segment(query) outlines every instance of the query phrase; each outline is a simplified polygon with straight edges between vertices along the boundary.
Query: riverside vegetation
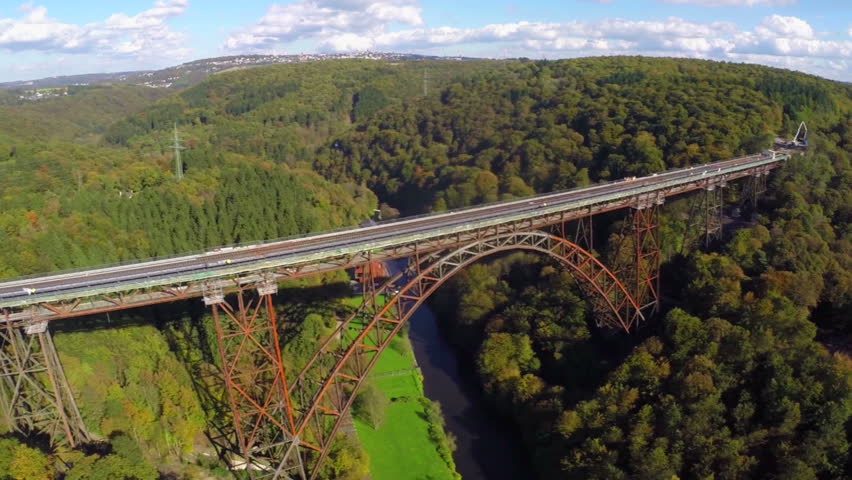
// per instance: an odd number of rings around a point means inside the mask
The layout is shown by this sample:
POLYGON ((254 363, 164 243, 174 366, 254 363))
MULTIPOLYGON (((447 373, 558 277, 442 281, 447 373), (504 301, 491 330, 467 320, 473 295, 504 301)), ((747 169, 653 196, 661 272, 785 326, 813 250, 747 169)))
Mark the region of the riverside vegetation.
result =
MULTIPOLYGON (((754 221, 705 252, 686 247, 688 198, 666 204, 661 226, 667 305, 675 306, 635 337, 612 335, 595 328, 570 276, 545 260, 521 254, 474 266, 449 283, 434 301, 453 341, 475 365, 486 399, 518 426, 538 478, 847 478, 852 475, 850 361, 842 352, 830 354, 824 343, 841 349, 852 335, 852 165, 852 93, 850 86, 767 67, 687 60, 622 57, 559 61, 401 62, 340 61, 276 66, 224 73, 158 100, 132 88, 81 89, 64 98, 0 107, 25 117, 33 128, 4 125, 0 132, 0 278, 167 254, 358 224, 377 208, 409 214, 446 209, 723 159, 768 148, 775 133, 790 135, 800 120, 808 120, 813 148, 776 173, 754 221), (168 147, 176 123, 185 145, 185 179, 176 183, 168 147), (101 120, 93 110, 70 107, 102 96, 127 99, 101 120), (421 92, 424 66, 433 82, 428 95, 421 92)), ((213 459, 203 432, 220 418, 194 384, 193 366, 216 363, 209 350, 209 319, 189 306, 132 312, 115 319, 92 319, 92 329, 57 326, 56 344, 76 393, 88 427, 109 445, 97 452, 53 452, 40 443, 6 435, 0 442, 0 474, 15 478, 157 478, 162 472, 189 477, 227 474, 213 459)), ((348 307, 324 294, 314 299, 305 284, 282 291, 287 359, 295 366, 348 307)), ((326 478, 362 478, 369 459, 359 445, 339 444, 323 473, 326 478)), ((620 216, 599 218, 609 246, 619 242, 620 216)), ((377 414, 364 406, 357 416, 370 424, 377 414)), ((338 276, 315 280, 329 288, 344 279, 338 276)), ((385 403, 373 391, 361 403, 385 403)))

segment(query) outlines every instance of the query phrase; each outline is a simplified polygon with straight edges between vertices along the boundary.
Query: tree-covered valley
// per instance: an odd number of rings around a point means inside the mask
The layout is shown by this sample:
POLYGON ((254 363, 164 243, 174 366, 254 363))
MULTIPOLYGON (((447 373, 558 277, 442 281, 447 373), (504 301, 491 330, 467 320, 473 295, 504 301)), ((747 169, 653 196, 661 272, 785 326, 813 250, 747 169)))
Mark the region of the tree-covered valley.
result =
MULTIPOLYGON (((65 97, 33 103, 5 102, 0 127, 0 279, 173 254, 358 225, 380 209, 386 217, 440 211, 726 159, 770 148, 776 134, 790 138, 801 120, 809 124, 811 148, 774 173, 755 213, 747 210, 721 240, 702 250, 689 228, 690 197, 671 200, 662 208, 664 311, 630 336, 598 328, 571 274, 545 258, 516 254, 472 266, 444 286, 432 302, 447 336, 481 390, 483 403, 517 431, 530 464, 529 478, 668 479, 843 479, 852 475, 852 226, 852 87, 803 74, 757 66, 692 60, 615 57, 556 61, 397 62, 335 61, 265 67, 220 73, 193 87, 164 95, 126 87, 83 88, 65 97), (183 146, 183 180, 177 180, 171 148, 175 126, 183 146)), ((51 450, 42 439, 0 435, 0 478, 228 478, 227 470, 211 446, 209 431, 228 420, 221 392, 206 374, 218 367, 212 323, 199 301, 55 324, 56 345, 86 425, 99 441, 97 449, 51 450)), ((282 313, 285 364, 296 371, 353 306, 344 274, 283 285, 275 307, 282 313)), ((333 451, 323 478, 367 478, 370 458, 364 448, 351 440, 333 451)), ((598 255, 612 261, 622 234, 623 214, 609 214, 596 220, 598 255)), ((372 405, 394 406, 371 390, 354 415, 382 432, 372 405)), ((434 447, 445 458, 453 443, 438 433, 434 447)), ((728 189, 730 205, 740 202, 735 188, 728 189)), ((421 415, 436 415, 427 405, 421 415)))

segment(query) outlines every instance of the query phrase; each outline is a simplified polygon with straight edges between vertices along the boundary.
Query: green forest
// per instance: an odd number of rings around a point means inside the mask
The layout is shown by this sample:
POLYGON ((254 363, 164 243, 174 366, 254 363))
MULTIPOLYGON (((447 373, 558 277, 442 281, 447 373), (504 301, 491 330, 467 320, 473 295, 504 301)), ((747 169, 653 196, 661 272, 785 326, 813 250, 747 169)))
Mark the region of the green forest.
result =
MULTIPOLYGON (((411 215, 524 196, 725 159, 769 149, 776 135, 791 137, 801 120, 809 124, 811 148, 774 173, 756 211, 708 248, 699 249, 688 236, 689 197, 668 201, 662 210, 664 310, 632 336, 599 329, 571 274, 544 258, 519 253, 470 267, 442 288, 432 302, 448 336, 478 380, 485 401, 517 428, 531 463, 530 478, 613 479, 839 479, 852 477, 852 226, 852 87, 811 76, 762 66, 679 59, 612 57, 553 61, 389 62, 354 60, 281 65, 225 72, 176 93, 126 86, 80 88, 38 103, 0 101, 0 224, 0 279, 187 252, 228 244, 248 243, 360 224, 379 208, 387 214, 411 215), (171 147, 176 127, 183 147, 183 180, 177 180, 171 147)), ((42 440, 0 434, 0 478, 230 478, 206 436, 222 418, 200 372, 216 364, 210 318, 195 304, 146 309, 54 327, 57 348, 88 428, 101 443, 97 450, 51 451, 42 440)), ((299 366, 351 307, 342 274, 283 288, 277 307, 284 317, 285 363, 299 366)), ((363 445, 340 445, 322 473, 328 479, 367 478, 370 458, 363 445)), ((598 254, 606 260, 620 239, 624 214, 609 214, 596 220, 598 254)), ((357 422, 375 425, 376 412, 363 406, 356 411, 357 422)))

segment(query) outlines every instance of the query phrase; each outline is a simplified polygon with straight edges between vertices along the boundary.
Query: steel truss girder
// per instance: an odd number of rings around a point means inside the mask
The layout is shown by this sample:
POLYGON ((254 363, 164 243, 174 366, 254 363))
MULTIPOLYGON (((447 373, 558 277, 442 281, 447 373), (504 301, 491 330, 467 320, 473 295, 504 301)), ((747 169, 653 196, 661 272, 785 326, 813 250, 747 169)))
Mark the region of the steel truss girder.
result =
POLYGON ((579 284, 586 286, 599 322, 629 331, 643 319, 642 306, 632 296, 627 287, 592 254, 570 241, 539 231, 519 231, 484 238, 446 253, 431 253, 414 257, 407 270, 393 277, 364 298, 363 304, 339 326, 299 374, 290 391, 303 393, 297 424, 297 436, 311 439, 313 444, 319 447, 319 456, 313 464, 311 479, 316 477, 347 411, 351 406, 357 392, 380 355, 418 307, 441 285, 468 265, 490 255, 511 250, 537 251, 554 257, 573 272, 579 284), (387 301, 382 305, 379 300, 383 295, 387 301))
POLYGON ((255 285, 256 293, 247 288, 238 290, 234 296, 235 305, 214 292, 204 299, 212 308, 225 386, 232 413, 242 463, 251 477, 257 479, 306 478, 304 466, 301 461, 299 438, 294 435, 295 426, 278 333, 277 318, 271 295, 277 291, 277 285, 271 281, 255 285))
POLYGON ((25 328, 18 327, 9 322, 0 327, 0 407, 9 427, 25 435, 36 433, 48 435, 52 445, 64 445, 75 447, 90 440, 58 356, 45 321, 25 328))
MULTIPOLYGON (((307 263, 270 268, 262 267, 257 270, 225 275, 221 277, 169 285, 130 289, 117 293, 90 293, 82 297, 68 298, 61 301, 43 301, 24 306, 9 307, 6 311, 12 321, 24 323, 31 322, 30 306, 34 307, 40 319, 55 320, 128 309, 203 296, 206 285, 214 284, 228 293, 252 284, 271 274, 276 281, 299 278, 337 270, 353 268, 368 261, 366 253, 320 259, 307 263)), ((526 219, 480 229, 494 234, 522 230, 535 230, 572 221, 591 215, 632 207, 636 201, 636 197, 626 197, 619 199, 558 212, 533 213, 526 219)), ((439 251, 468 243, 474 239, 480 230, 471 230, 448 235, 426 238, 408 243, 386 247, 372 254, 374 261, 384 261, 396 258, 408 258, 416 252, 439 251)), ((714 176, 712 180, 697 178, 692 182, 644 194, 643 197, 667 197, 705 188, 708 183, 722 178, 714 176)), ((722 180, 729 181, 758 174, 764 176, 778 164, 768 164, 727 174, 722 180)))

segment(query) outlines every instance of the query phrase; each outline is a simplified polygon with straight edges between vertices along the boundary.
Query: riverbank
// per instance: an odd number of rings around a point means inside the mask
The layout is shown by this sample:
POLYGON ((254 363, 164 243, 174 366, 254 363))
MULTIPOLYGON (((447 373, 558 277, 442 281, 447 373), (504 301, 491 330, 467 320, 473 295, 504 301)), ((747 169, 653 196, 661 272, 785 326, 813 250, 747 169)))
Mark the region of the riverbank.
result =
POLYGON ((429 428, 441 428, 430 421, 423 402, 429 400, 424 396, 423 379, 413 353, 407 332, 403 332, 393 340, 390 347, 383 352, 367 380, 391 400, 385 412, 384 422, 377 430, 356 417, 355 424, 358 437, 370 458, 370 468, 372 480, 397 480, 426 478, 438 480, 452 480, 458 477, 453 466, 449 465, 439 452, 439 446, 433 439, 429 428))
POLYGON ((462 358, 443 336, 438 325, 438 319, 428 304, 423 304, 413 315, 410 321, 410 340, 424 379, 424 390, 427 397, 441 404, 447 431, 454 436, 457 447, 454 457, 456 469, 464 480, 512 480, 520 478, 530 478, 528 459, 518 433, 508 419, 502 418, 488 407, 476 382, 474 366, 469 360, 462 358))

